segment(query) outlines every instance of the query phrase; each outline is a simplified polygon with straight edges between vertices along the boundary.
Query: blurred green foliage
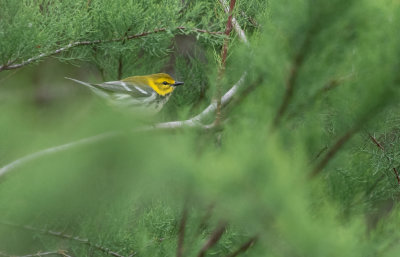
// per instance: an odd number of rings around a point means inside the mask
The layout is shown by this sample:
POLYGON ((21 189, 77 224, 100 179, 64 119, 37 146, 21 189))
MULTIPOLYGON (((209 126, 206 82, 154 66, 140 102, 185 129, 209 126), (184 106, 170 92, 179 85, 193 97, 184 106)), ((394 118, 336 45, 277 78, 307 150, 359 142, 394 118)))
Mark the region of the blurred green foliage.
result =
POLYGON ((77 47, 18 69, 0 71, 0 168, 25 155, 106 132, 119 131, 117 135, 46 155, 18 166, 0 178, 0 251, 7 256, 64 250, 71 256, 111 256, 105 248, 124 256, 177 256, 184 210, 188 212, 184 223, 183 256, 198 256, 199 252, 225 221, 222 237, 206 252, 206 256, 229 256, 257 236, 257 241, 242 256, 398 256, 399 184, 394 171, 399 169, 399 62, 400 38, 395 36, 400 29, 399 4, 395 1, 345 0, 238 1, 233 14, 251 42, 246 47, 232 31, 227 65, 221 84, 226 91, 247 71, 246 83, 223 112, 224 125, 222 130, 182 129, 174 131, 131 132, 136 128, 162 121, 190 118, 209 104, 215 93, 223 36, 199 32, 194 28, 220 32, 225 30, 227 16, 218 1, 112 1, 100 0, 78 1, 20 1, 0 0, 0 66, 11 61, 18 63, 43 53, 49 53, 72 42, 119 38, 163 28, 168 30, 135 39, 77 47), (154 117, 142 117, 131 112, 113 108, 85 89, 66 80, 65 76, 93 82, 164 71, 185 82, 185 86, 178 88, 161 113, 154 117), (89 244, 54 235, 50 231, 89 239, 89 244), (323 159, 328 159, 314 178, 309 175, 323 159), (336 152, 332 150, 342 141, 336 152))

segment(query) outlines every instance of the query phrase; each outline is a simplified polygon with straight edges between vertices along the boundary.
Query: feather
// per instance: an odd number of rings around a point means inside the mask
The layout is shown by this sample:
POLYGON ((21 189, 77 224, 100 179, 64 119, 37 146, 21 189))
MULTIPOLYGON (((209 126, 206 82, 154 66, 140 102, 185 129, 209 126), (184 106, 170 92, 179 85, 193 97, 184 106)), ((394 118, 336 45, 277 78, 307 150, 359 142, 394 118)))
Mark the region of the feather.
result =
POLYGON ((107 99, 108 97, 109 99, 109 94, 108 94, 101 90, 97 88, 92 84, 78 80, 72 78, 66 77, 65 78, 73 81, 80 84, 87 86, 89 88, 98 95, 102 97, 107 99))

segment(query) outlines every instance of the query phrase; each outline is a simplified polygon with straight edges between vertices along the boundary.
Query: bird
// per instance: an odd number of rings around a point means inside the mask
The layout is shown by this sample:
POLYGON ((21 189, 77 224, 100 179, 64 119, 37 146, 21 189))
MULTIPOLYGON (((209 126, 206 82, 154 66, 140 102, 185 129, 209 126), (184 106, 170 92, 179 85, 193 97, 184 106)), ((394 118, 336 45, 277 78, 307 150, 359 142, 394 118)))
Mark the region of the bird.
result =
POLYGON ((67 77, 66 78, 80 84, 84 85, 89 88, 95 93, 115 105, 121 106, 153 114, 158 113, 169 99, 172 93, 176 87, 184 84, 184 82, 174 80, 169 74, 163 73, 157 73, 155 74, 128 77, 124 79, 116 81, 110 81, 97 84, 90 83, 67 77))

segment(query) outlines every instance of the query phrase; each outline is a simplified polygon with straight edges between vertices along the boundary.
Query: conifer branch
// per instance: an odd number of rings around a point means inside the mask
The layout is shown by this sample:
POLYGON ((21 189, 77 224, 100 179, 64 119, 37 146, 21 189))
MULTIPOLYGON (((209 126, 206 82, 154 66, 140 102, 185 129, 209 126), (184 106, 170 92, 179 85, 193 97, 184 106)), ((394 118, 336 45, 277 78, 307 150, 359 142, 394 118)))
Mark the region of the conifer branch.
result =
POLYGON ((248 96, 251 93, 262 83, 262 78, 260 77, 253 82, 245 86, 247 87, 241 91, 240 95, 239 95, 232 100, 230 104, 230 108, 226 110, 224 110, 224 114, 226 115, 235 108, 235 107, 240 105, 248 96))
MULTIPOLYGON (((310 174, 310 177, 314 177, 320 173, 341 148, 342 146, 352 138, 354 134, 358 132, 364 123, 368 121, 373 115, 369 114, 371 115, 364 117, 350 129, 341 137, 336 141, 332 148, 328 151, 323 159, 318 163, 310 174)), ((373 140, 372 140, 378 147, 382 149, 384 147, 375 139, 373 140)), ((396 170, 394 169, 395 174, 398 179, 399 185, 400 183, 400 174, 398 177, 397 168, 396 170)), ((385 157, 389 160, 390 160, 388 156, 385 157)), ((371 139, 374 137, 370 137, 371 139)))
MULTIPOLYGON (((237 21, 235 17, 232 16, 232 23, 233 27, 235 30, 239 38, 247 45, 249 45, 249 44, 248 40, 244 31, 241 27, 237 21)), ((230 13, 230 9, 228 4, 226 0, 219 0, 224 9, 225 13, 229 14, 230 13)))
POLYGON ((394 166, 393 170, 395 174, 398 184, 400 185, 400 178, 399 173, 395 167, 394 166))
POLYGON ((311 171, 310 177, 314 177, 320 173, 341 148, 344 144, 350 140, 355 133, 359 130, 358 127, 355 127, 346 132, 343 136, 339 138, 333 146, 327 153, 323 159, 316 165, 312 172, 311 171))
POLYGON ((291 113, 288 113, 288 118, 292 118, 300 113, 303 113, 305 108, 310 104, 308 103, 313 103, 318 100, 317 99, 321 97, 326 93, 327 93, 341 85, 346 81, 353 77, 356 74, 352 73, 351 73, 344 76, 339 77, 330 79, 327 83, 326 83, 310 97, 304 102, 295 107, 291 113))
POLYGON ((186 224, 188 212, 186 205, 183 210, 181 219, 179 227, 178 241, 177 252, 177 257, 183 257, 183 247, 184 243, 185 231, 186 224))
POLYGON ((28 162, 39 158, 45 156, 66 150, 77 146, 84 145, 103 140, 113 137, 119 134, 119 132, 114 131, 112 132, 108 132, 89 137, 72 142, 65 144, 49 148, 27 155, 12 162, 0 168, 0 177, 7 173, 9 171, 14 169, 19 166, 28 162))
MULTIPOLYGON (((56 231, 41 229, 37 228, 27 225, 22 225, 5 222, 0 222, 1 224, 26 230, 37 232, 44 234, 53 236, 74 241, 94 248, 102 252, 115 257, 125 257, 116 252, 114 252, 107 248, 98 244, 95 244, 91 242, 86 238, 82 238, 78 236, 74 236, 66 234, 56 231)), ((130 256, 132 256, 136 254, 135 252, 134 254, 130 256)))
POLYGON ((216 94, 217 100, 217 106, 215 124, 218 127, 220 124, 222 117, 221 108, 222 86, 221 82, 225 72, 227 55, 228 52, 229 36, 232 30, 232 26, 233 10, 236 3, 236 0, 231 0, 230 3, 229 10, 229 14, 226 26, 225 33, 224 33, 226 37, 223 44, 222 49, 221 58, 221 62, 218 73, 217 90, 216 94))
POLYGON ((243 244, 240 248, 231 254, 230 254, 226 257, 235 257, 239 255, 239 254, 244 252, 249 248, 257 241, 258 237, 256 236, 251 238, 247 241, 247 242, 243 244))
POLYGON ((204 257, 206 252, 219 241, 223 234, 226 228, 226 224, 227 225, 225 222, 221 222, 218 226, 214 231, 208 240, 203 246, 199 252, 197 256, 198 257, 204 257))
MULTIPOLYGON (((369 133, 368 134, 368 135, 371 140, 382 152, 387 160, 392 164, 392 162, 386 152, 384 146, 380 143, 379 143, 377 139, 369 133)), ((393 167, 392 169, 399 185, 400 185, 400 175, 396 167, 393 167)))
POLYGON ((200 223, 198 227, 198 232, 197 236, 201 234, 203 230, 207 229, 209 224, 209 221, 212 216, 215 207, 215 203, 211 203, 211 204, 207 206, 206 211, 202 218, 201 219, 200 223))
MULTIPOLYGON (((118 60, 118 64, 117 79, 120 80, 122 79, 123 63, 123 56, 124 55, 120 54, 118 60)), ((126 43, 126 37, 128 36, 128 32, 130 31, 130 27, 125 33, 124 38, 125 36, 125 38, 122 42, 121 45, 124 45, 126 43)))
POLYGON ((306 37, 297 53, 294 58, 292 64, 286 83, 286 88, 282 102, 275 116, 273 123, 273 128, 276 128, 279 124, 289 105, 294 93, 294 89, 297 83, 298 75, 299 71, 303 64, 304 60, 308 53, 309 49, 311 45, 312 37, 314 33, 312 28, 310 28, 306 36, 306 37))
MULTIPOLYGON (((169 30, 166 28, 160 28, 152 31, 145 32, 124 37, 111 39, 107 40, 82 41, 73 42, 65 46, 55 50, 47 53, 43 53, 36 56, 28 59, 17 64, 13 64, 17 60, 11 60, 7 63, 0 66, 0 72, 4 70, 10 70, 20 68, 27 65, 48 57, 59 54, 59 53, 67 51, 73 48, 82 46, 95 45, 105 43, 119 42, 122 41, 135 39, 147 36, 153 34, 162 32, 166 32, 169 30)), ((187 30, 195 32, 216 35, 222 35, 224 32, 217 32, 196 28, 191 29, 183 26, 180 26, 175 29, 180 30, 187 30)))
POLYGON ((68 255, 66 250, 56 250, 58 251, 40 252, 32 254, 22 255, 23 256, 12 255, 1 252, 0 253, 0 257, 38 257, 47 256, 56 255, 66 257, 70 257, 72 256, 68 255))
MULTIPOLYGON (((65 144, 49 148, 27 155, 0 167, 0 177, 12 170, 24 164, 37 159, 41 157, 60 152, 79 146, 94 143, 114 137, 121 134, 121 131, 112 131, 81 139, 65 144)), ((210 129, 214 128, 215 124, 205 125, 202 124, 203 120, 216 110, 216 102, 212 102, 209 106, 204 109, 201 113, 187 120, 157 123, 153 125, 136 128, 131 132, 143 132, 157 130, 171 130, 186 127, 205 129, 210 129)), ((222 106, 227 105, 233 98, 241 87, 243 86, 247 73, 245 72, 236 84, 235 84, 222 96, 221 100, 222 106)))
MULTIPOLYGON (((368 135, 370 139, 371 139, 374 144, 384 152, 385 150, 383 146, 379 143, 375 137, 373 137, 369 132, 368 135)), ((387 155, 386 158, 388 158, 387 155)))
MULTIPOLYGON (((45 149, 25 156, 5 165, 0 168, 0 177, 17 167, 26 163, 47 155, 63 151, 78 146, 93 143, 113 137, 121 133, 117 131, 112 131, 75 141, 65 144, 45 149)), ((205 125, 201 124, 203 120, 216 110, 217 102, 213 102, 205 108, 201 113, 189 119, 181 121, 173 121, 160 123, 135 129, 134 132, 155 130, 174 129, 185 127, 195 127, 203 129, 212 129, 216 124, 205 125)), ((241 87, 243 87, 244 82, 248 72, 245 71, 237 83, 232 86, 221 98, 221 103, 222 107, 228 104, 233 98, 241 87)), ((236 31, 241 36, 239 36, 247 45, 248 42, 245 34, 233 17, 232 18, 232 22, 236 31)), ((200 29, 195 29, 197 32, 215 34, 221 34, 221 32, 211 32, 200 29)), ((184 27, 178 27, 178 29, 187 29, 184 27)), ((221 4, 226 2, 221 0, 221 4)), ((145 34, 143 33, 139 35, 145 34)), ((0 70, 1 72, 1 65, 0 70)))
POLYGON ((327 150, 328 150, 328 146, 325 146, 321 149, 320 149, 313 159, 311 159, 309 163, 311 164, 312 163, 316 160, 327 150))

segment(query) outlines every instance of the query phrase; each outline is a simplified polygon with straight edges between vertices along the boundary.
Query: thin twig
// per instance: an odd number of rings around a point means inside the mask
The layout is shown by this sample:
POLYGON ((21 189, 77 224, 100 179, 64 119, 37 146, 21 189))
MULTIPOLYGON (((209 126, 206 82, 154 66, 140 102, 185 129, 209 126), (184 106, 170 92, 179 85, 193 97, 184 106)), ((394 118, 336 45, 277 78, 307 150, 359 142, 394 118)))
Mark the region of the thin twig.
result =
POLYGON ((222 108, 221 104, 222 90, 222 82, 221 82, 225 71, 226 65, 226 61, 227 57, 229 40, 229 36, 232 30, 232 23, 233 11, 236 1, 237 0, 230 0, 229 14, 226 26, 225 33, 224 33, 226 37, 223 44, 222 49, 221 58, 221 62, 218 73, 217 90, 216 94, 217 96, 217 106, 215 124, 218 127, 220 124, 222 117, 221 108, 222 108))
POLYGON ((350 73, 341 77, 333 78, 324 85, 321 89, 317 91, 314 97, 318 96, 326 92, 330 91, 334 89, 338 86, 349 80, 355 76, 356 74, 353 72, 350 73))
POLYGON ((120 80, 122 79, 122 71, 123 67, 122 58, 122 53, 119 57, 118 62, 118 72, 117 79, 120 80))
MULTIPOLYGON (((232 17, 232 23, 233 27, 238 35, 239 38, 247 45, 249 45, 249 43, 247 39, 246 35, 244 31, 241 27, 237 21, 235 17, 232 17)), ((229 14, 230 13, 230 9, 227 1, 225 0, 219 0, 224 9, 225 13, 229 14)))
POLYGON ((11 65, 16 62, 16 59, 13 60, 10 60, 5 64, 1 66, 0 67, 0 71, 7 69, 7 67, 13 66, 11 65))
POLYGON ((206 211, 204 215, 201 219, 198 229, 198 233, 197 236, 199 236, 204 230, 208 228, 210 220, 212 216, 213 212, 215 208, 215 203, 211 203, 211 204, 207 206, 206 211))
POLYGON ((226 257, 235 257, 239 255, 239 254, 244 252, 254 244, 258 238, 257 236, 250 238, 247 242, 243 244, 240 248, 231 254, 230 254, 226 257))
MULTIPOLYGON (((222 35, 225 33, 218 31, 210 31, 203 29, 195 28, 191 29, 195 32, 203 33, 207 34, 216 35, 222 35)), ((190 29, 183 26, 180 26, 176 28, 183 31, 186 30, 190 30, 190 29)))
POLYGON ((0 251, 0 256, 5 257, 39 257, 52 255, 56 255, 66 257, 70 257, 70 255, 68 255, 66 250, 58 250, 58 251, 40 252, 33 254, 22 255, 20 256, 8 254, 1 252, 0 251))
POLYGON ((317 99, 324 95, 324 94, 329 92, 341 85, 355 75, 354 73, 351 73, 344 76, 339 77, 330 79, 327 83, 326 83, 310 97, 307 100, 293 108, 292 112, 288 114, 288 118, 292 118, 297 115, 304 113, 304 109, 310 104, 308 103, 313 103, 317 101, 317 99))
POLYGON ((393 170, 395 174, 398 184, 400 185, 400 178, 399 173, 395 167, 394 166, 393 170))
POLYGON ((323 169, 336 154, 341 148, 359 129, 358 127, 354 127, 348 131, 341 137, 339 138, 333 146, 327 153, 323 159, 318 163, 310 174, 310 177, 314 177, 320 173, 323 169))
MULTIPOLYGON (((236 32, 239 38, 245 45, 249 46, 249 43, 247 39, 246 35, 244 31, 239 24, 234 16, 232 15, 234 6, 236 4, 231 1, 229 6, 228 3, 226 0, 219 0, 220 3, 224 9, 225 13, 228 14, 229 14, 228 23, 230 19, 230 23, 231 21, 230 27, 234 26, 233 27, 233 28, 236 32)), ((228 25, 227 28, 228 30, 228 25)), ((226 30, 225 33, 227 32, 226 30)))
MULTIPOLYGON (((68 44, 68 45, 48 53, 43 53, 31 58, 27 59, 27 60, 17 64, 11 64, 15 61, 10 61, 6 64, 0 66, 0 71, 16 69, 32 63, 47 57, 52 56, 79 46, 96 45, 96 44, 116 42, 140 38, 152 34, 169 31, 167 28, 161 28, 151 31, 145 32, 124 37, 105 40, 83 41, 79 41, 68 44)), ((180 26, 175 29, 184 31, 187 30, 201 33, 205 33, 215 35, 222 35, 224 32, 218 32, 208 31, 203 29, 193 28, 189 28, 182 26, 180 26)))
MULTIPOLYGON (((123 57, 122 53, 121 53, 118 60, 118 72, 117 79, 120 80, 122 79, 123 63, 123 57)), ((125 33, 125 35, 123 36, 127 37, 127 33, 131 30, 129 28, 125 33)), ((122 45, 124 45, 126 43, 126 39, 124 39, 121 44, 122 45)))
POLYGON ((310 162, 310 164, 312 163, 320 157, 328 148, 327 146, 324 146, 316 155, 310 162))
MULTIPOLYGON (((380 144, 376 138, 369 133, 368 134, 368 135, 372 142, 380 149, 381 149, 386 159, 392 164, 392 162, 388 155, 386 153, 385 149, 382 144, 380 144)), ((395 166, 392 169, 399 185, 400 185, 400 176, 398 171, 395 166)))
POLYGON ((255 20, 256 19, 252 17, 247 15, 244 11, 241 11, 241 15, 245 18, 256 28, 260 27, 259 26, 259 23, 255 20))
POLYGON ((249 84, 247 84, 245 89, 241 91, 240 95, 239 95, 232 100, 230 104, 231 107, 227 110, 224 110, 225 115, 234 109, 234 107, 238 106, 246 99, 248 95, 254 91, 262 82, 262 77, 260 77, 253 82, 249 84))
POLYGON ((18 228, 41 233, 53 236, 78 242, 94 248, 105 253, 115 257, 124 257, 124 256, 120 254, 98 244, 95 244, 89 241, 89 239, 78 237, 80 236, 74 236, 66 234, 56 231, 41 229, 37 228, 27 225, 21 225, 5 222, 0 222, 0 224, 18 228))
POLYGON ((279 124, 289 105, 294 93, 294 88, 297 83, 298 75, 299 71, 303 64, 306 56, 307 55, 311 45, 313 33, 313 28, 310 28, 299 50, 293 60, 292 64, 286 84, 286 88, 282 102, 275 116, 273 123, 273 128, 276 128, 279 124))
MULTIPOLYGON (((379 143, 375 137, 373 137, 369 132, 368 134, 369 138, 371 139, 374 144, 384 152, 385 152, 385 150, 383 146, 379 143)), ((388 158, 386 155, 385 157, 388 159, 388 158)))
POLYGON ((72 256, 68 255, 66 250, 59 250, 60 255, 64 257, 70 257, 72 256))
POLYGON ((180 222, 178 239, 177 254, 176 256, 178 257, 182 257, 183 255, 184 248, 183 247, 184 243, 185 231, 186 224, 188 212, 187 207, 185 206, 182 212, 182 217, 180 222))
MULTIPOLYGON (((383 181, 382 180, 385 176, 385 174, 380 174, 382 175, 378 178, 376 180, 374 184, 365 190, 366 193, 364 194, 367 196, 369 196, 379 183, 379 182, 383 181)), ((360 200, 358 201, 361 201, 361 197, 360 200)))
POLYGON ((212 234, 208 240, 203 246, 199 252, 197 256, 200 257, 204 257, 206 252, 219 241, 225 230, 227 225, 225 222, 221 222, 217 228, 212 234))
POLYGON ((25 163, 39 158, 45 156, 59 152, 78 146, 88 144, 113 137, 119 134, 119 132, 111 131, 113 132, 108 132, 100 134, 90 137, 82 139, 76 141, 61 145, 49 148, 27 155, 12 162, 0 168, 0 177, 7 173, 9 171, 25 163))

